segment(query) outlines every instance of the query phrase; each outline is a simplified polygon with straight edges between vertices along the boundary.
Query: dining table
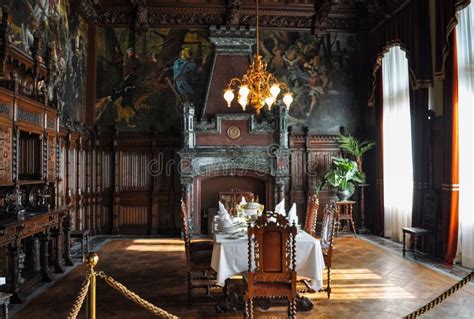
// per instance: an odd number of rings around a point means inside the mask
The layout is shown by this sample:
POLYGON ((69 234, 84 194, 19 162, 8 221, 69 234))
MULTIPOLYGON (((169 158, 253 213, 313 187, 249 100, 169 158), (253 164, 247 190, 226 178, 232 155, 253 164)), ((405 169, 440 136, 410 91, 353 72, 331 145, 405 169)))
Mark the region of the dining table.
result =
MULTIPOLYGON (((239 232, 235 232, 231 234, 220 232, 216 232, 213 237, 214 241, 212 254, 211 267, 217 272, 217 285, 224 287, 227 279, 244 272, 249 271, 248 256, 248 237, 246 228, 242 228, 239 232)), ((313 290, 317 291, 321 289, 323 282, 323 271, 325 267, 323 255, 320 241, 300 228, 296 236, 296 270, 298 277, 302 277, 306 278, 309 285, 313 290)))

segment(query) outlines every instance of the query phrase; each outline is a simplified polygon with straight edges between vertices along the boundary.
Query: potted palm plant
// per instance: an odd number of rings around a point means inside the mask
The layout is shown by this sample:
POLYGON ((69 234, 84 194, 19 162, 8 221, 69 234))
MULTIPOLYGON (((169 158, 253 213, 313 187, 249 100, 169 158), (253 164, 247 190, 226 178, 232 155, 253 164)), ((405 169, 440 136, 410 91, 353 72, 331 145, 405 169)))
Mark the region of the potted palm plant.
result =
POLYGON ((356 138, 351 135, 342 135, 342 134, 338 136, 337 140, 341 149, 354 157, 357 163, 359 171, 363 172, 362 171, 362 158, 365 153, 371 149, 375 147, 376 143, 372 140, 360 141, 356 138))
POLYGON ((317 193, 319 193, 324 187, 329 185, 337 190, 337 195, 341 201, 345 201, 353 195, 355 191, 355 185, 361 183, 365 183, 365 175, 359 170, 357 162, 345 158, 333 157, 331 166, 320 181, 317 188, 317 193))

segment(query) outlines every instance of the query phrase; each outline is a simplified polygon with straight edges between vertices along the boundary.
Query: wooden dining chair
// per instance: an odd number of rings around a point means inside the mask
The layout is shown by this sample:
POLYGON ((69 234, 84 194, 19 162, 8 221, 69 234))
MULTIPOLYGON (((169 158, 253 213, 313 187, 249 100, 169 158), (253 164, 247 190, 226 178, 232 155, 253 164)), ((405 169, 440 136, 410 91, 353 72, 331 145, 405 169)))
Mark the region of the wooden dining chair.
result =
POLYGON ((317 218, 319 207, 319 200, 316 194, 313 194, 308 197, 306 214, 305 219, 304 230, 312 236, 315 237, 316 235, 316 230, 317 218))
POLYGON ((319 291, 326 291, 329 299, 330 299, 331 289, 331 269, 332 265, 333 245, 334 232, 336 221, 336 205, 335 201, 332 201, 328 204, 326 204, 324 211, 322 228, 321 229, 321 236, 320 241, 324 259, 325 265, 327 269, 327 286, 319 291))
POLYGON ((212 240, 191 240, 191 237, 189 223, 189 212, 183 200, 181 200, 181 212, 183 223, 183 234, 185 245, 187 275, 188 293, 188 302, 191 303, 194 297, 192 293, 192 289, 205 289, 206 293, 206 296, 210 297, 210 291, 212 287, 217 287, 216 282, 216 276, 215 272, 211 267, 211 263, 213 244, 212 240))
POLYGON ((254 299, 264 299, 285 298, 289 301, 288 312, 289 318, 296 318, 296 292, 297 275, 295 270, 296 264, 296 238, 297 230, 294 225, 290 225, 287 219, 283 216, 277 213, 271 212, 266 212, 259 216, 253 227, 249 225, 248 232, 249 239, 248 244, 249 272, 244 276, 245 298, 245 318, 253 318, 253 311, 254 299))

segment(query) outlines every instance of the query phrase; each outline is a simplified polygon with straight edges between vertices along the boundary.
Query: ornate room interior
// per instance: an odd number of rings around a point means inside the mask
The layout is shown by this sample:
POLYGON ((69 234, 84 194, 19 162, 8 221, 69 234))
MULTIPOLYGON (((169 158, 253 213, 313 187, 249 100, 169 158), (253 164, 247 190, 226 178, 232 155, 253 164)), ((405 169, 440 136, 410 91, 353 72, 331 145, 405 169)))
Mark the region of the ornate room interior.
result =
POLYGON ((473 318, 474 220, 473 156, 474 46, 474 4, 465 0, 0 0, 0 318, 373 318, 473 318))

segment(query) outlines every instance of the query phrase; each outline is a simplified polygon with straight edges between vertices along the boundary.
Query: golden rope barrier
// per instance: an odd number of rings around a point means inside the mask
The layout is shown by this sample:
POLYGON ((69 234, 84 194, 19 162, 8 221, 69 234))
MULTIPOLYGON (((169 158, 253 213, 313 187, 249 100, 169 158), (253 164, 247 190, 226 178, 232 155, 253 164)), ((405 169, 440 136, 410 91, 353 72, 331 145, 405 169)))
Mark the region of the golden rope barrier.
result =
POLYGON ((90 279, 89 274, 88 274, 82 284, 82 286, 77 297, 76 298, 70 311, 67 317, 67 319, 76 319, 77 316, 87 295, 90 284, 90 279))
POLYGON ((95 272, 94 267, 97 265, 99 258, 97 254, 91 251, 84 259, 84 264, 88 266, 88 272, 77 297, 74 302, 67 319, 76 319, 76 318, 87 295, 88 297, 88 304, 87 319, 96 319, 96 278, 99 277, 104 279, 108 285, 115 289, 128 299, 152 313, 156 315, 157 317, 167 319, 179 319, 179 317, 171 314, 142 298, 111 277, 106 275, 104 272, 95 272))
POLYGON ((415 311, 402 318, 405 319, 411 319, 416 318, 430 310, 442 302, 448 297, 457 291, 465 285, 472 280, 472 275, 473 277, 474 272, 472 272, 466 276, 458 282, 445 291, 437 297, 425 305, 419 308, 415 311))
POLYGON ((102 272, 100 272, 96 275, 105 280, 107 284, 119 292, 128 299, 145 309, 161 318, 170 319, 177 319, 180 317, 175 316, 156 306, 144 299, 139 296, 135 293, 131 291, 122 284, 116 281, 116 280, 102 272))

